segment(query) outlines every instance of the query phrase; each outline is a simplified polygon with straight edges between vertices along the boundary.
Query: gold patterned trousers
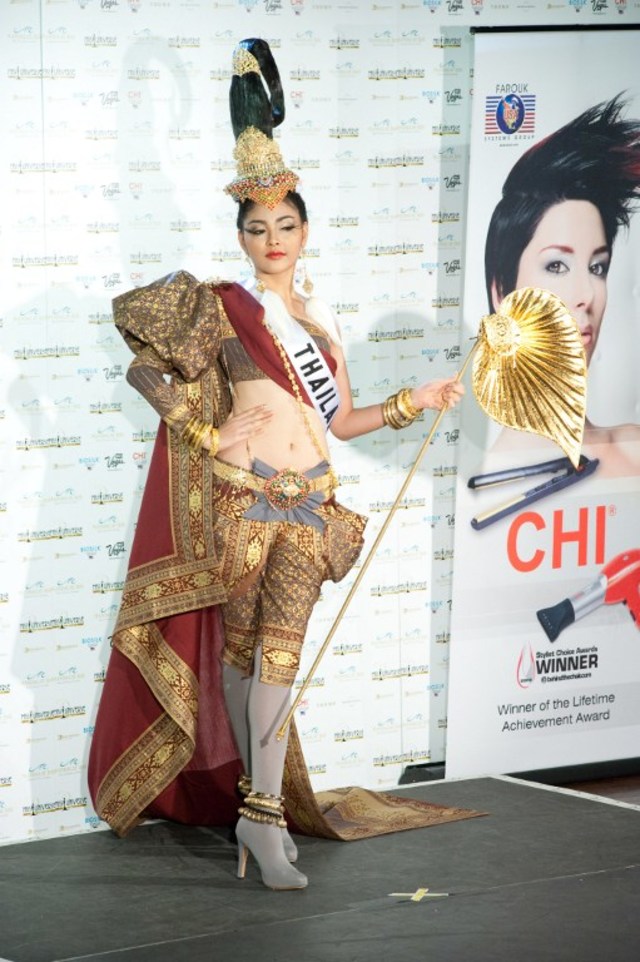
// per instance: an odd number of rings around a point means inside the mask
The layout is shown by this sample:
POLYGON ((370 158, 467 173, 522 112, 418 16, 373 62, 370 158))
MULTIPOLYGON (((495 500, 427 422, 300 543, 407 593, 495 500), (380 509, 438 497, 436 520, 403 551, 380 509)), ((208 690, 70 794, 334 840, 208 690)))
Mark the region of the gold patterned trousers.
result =
POLYGON ((221 606, 226 640, 222 660, 247 675, 252 673, 255 648, 262 645, 261 681, 291 687, 298 672, 302 647, 308 622, 324 580, 339 581, 348 573, 360 553, 366 519, 330 499, 319 506, 316 513, 324 521, 324 530, 305 524, 282 521, 260 521, 243 518, 244 512, 256 502, 256 496, 251 489, 217 479, 214 486, 214 538, 217 552, 223 566, 223 579, 228 591, 228 600, 221 606))

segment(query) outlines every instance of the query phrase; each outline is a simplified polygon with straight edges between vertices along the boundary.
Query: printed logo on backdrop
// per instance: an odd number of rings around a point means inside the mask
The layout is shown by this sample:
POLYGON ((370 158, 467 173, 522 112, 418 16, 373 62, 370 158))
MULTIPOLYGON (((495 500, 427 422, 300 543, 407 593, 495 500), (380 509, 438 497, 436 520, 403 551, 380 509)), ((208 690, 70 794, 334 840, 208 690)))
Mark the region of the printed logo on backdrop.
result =
POLYGON ((377 82, 391 80, 424 80, 426 75, 425 69, 418 67, 401 67, 393 69, 388 69, 377 67, 368 71, 368 79, 377 82))
POLYGON ((461 128, 460 124, 447 124, 440 123, 432 125, 431 131, 432 136, 444 137, 453 136, 459 137, 461 134, 461 128))
POLYGON ((567 0, 568 6, 574 8, 575 12, 579 14, 585 5, 586 7, 587 0, 567 0))
POLYGON ((374 45, 395 45, 422 44, 425 40, 425 36, 422 32, 415 28, 401 31, 399 34, 395 34, 390 30, 385 30, 374 33, 372 37, 369 38, 369 42, 374 45))
POLYGON ((66 719, 82 717, 87 714, 87 706, 83 704, 75 705, 65 705, 63 704, 47 710, 30 711, 21 713, 20 718, 21 724, 33 725, 39 723, 47 723, 66 719))
POLYGON ((447 36, 439 35, 434 37, 433 36, 432 47, 440 49, 456 49, 462 47, 462 40, 460 36, 447 36))
POLYGON ((485 114, 484 139, 494 141, 514 140, 519 141, 533 139, 535 131, 536 95, 528 93, 528 83, 516 83, 514 84, 496 84, 496 94, 487 95, 485 99, 485 114))
POLYGON ((358 50, 360 47, 360 40, 357 38, 341 37, 339 36, 334 38, 330 39, 329 44, 330 49, 344 50, 347 49, 358 50))
POLYGON ((42 802, 33 802, 29 805, 23 806, 22 811, 23 816, 27 816, 34 817, 40 815, 47 815, 62 811, 66 811, 77 808, 85 808, 88 804, 88 800, 87 796, 69 797, 64 796, 53 800, 42 802))
POLYGON ((418 764, 429 762, 431 757, 430 751, 426 750, 417 749, 395 754, 376 755, 373 759, 373 763, 374 767, 380 767, 418 764))

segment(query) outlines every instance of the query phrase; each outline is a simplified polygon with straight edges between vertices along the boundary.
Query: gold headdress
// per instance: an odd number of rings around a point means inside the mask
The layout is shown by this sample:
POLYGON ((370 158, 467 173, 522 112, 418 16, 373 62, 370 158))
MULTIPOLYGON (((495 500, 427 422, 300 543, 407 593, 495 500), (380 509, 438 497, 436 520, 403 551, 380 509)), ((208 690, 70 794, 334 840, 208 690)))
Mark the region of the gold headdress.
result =
POLYGON ((238 177, 224 189, 239 203, 250 199, 273 210, 289 192, 295 190, 299 179, 296 174, 285 166, 279 147, 272 138, 272 130, 284 120, 284 98, 278 70, 268 45, 264 40, 253 38, 241 41, 233 54, 233 73, 230 92, 230 113, 236 144, 233 154, 236 164, 238 177))

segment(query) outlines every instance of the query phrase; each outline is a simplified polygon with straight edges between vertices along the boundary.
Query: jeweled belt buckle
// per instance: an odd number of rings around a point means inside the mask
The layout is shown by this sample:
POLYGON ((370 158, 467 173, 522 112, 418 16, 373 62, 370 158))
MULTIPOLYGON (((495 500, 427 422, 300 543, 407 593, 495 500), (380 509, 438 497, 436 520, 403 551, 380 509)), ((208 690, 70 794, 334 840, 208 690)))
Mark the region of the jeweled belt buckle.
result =
POLYGON ((276 510, 289 510, 298 506, 306 500, 312 488, 311 481, 299 472, 289 468, 279 470, 274 476, 265 481, 264 488, 264 494, 269 504, 276 510))

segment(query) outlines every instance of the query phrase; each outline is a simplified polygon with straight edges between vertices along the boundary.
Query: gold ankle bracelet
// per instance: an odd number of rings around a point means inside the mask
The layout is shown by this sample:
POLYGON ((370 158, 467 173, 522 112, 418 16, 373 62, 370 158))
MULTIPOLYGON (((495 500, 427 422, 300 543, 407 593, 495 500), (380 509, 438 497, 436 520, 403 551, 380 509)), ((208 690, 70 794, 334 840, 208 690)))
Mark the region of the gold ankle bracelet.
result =
POLYGON ((239 814, 253 821, 276 825, 282 828, 286 828, 286 822, 283 817, 284 808, 282 796, 251 791, 246 797, 244 805, 239 810, 239 814))
POLYGON ((251 776, 243 772, 238 779, 237 788, 239 793, 243 796, 248 795, 251 791, 251 776))

